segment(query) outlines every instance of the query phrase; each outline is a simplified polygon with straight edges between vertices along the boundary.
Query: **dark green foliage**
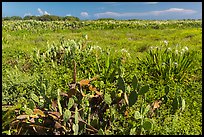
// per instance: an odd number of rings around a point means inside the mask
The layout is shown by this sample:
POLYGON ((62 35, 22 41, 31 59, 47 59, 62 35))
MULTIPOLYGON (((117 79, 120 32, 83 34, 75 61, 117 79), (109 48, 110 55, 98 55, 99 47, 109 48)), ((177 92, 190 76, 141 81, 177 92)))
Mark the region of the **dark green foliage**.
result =
POLYGON ((138 94, 139 95, 143 95, 147 92, 149 91, 149 85, 144 85, 146 86, 142 86, 139 91, 138 94))
POLYGON ((96 20, 101 21, 105 21, 114 20, 116 19, 110 18, 100 18, 96 20))
POLYGON ((125 92, 125 83, 122 77, 120 76, 119 75, 117 86, 118 84, 118 90, 123 90, 121 91, 125 92))
POLYGON ((77 17, 71 16, 65 16, 67 17, 63 17, 62 20, 67 21, 79 21, 81 20, 77 17))

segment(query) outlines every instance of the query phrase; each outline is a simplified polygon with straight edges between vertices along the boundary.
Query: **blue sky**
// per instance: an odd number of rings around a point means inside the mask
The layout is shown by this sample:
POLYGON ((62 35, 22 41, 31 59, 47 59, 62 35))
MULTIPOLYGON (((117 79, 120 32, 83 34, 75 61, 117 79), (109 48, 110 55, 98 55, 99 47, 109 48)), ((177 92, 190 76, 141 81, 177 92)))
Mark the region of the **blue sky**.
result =
POLYGON ((73 16, 77 17, 81 19, 93 19, 104 18, 127 19, 159 19, 157 20, 166 19, 202 19, 202 2, 2 2, 2 17, 9 16, 19 16, 23 17, 27 15, 33 15, 37 16, 47 14, 51 15, 64 16, 73 16))

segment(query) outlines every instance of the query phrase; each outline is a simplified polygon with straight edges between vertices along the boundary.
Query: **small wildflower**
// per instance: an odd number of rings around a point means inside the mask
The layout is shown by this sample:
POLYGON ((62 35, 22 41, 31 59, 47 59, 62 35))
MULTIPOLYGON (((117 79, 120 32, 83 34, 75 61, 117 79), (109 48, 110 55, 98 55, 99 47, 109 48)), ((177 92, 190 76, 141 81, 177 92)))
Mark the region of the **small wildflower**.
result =
POLYGON ((168 41, 166 40, 164 40, 164 42, 167 46, 168 45, 168 41))
POLYGON ((167 48, 167 51, 171 51, 172 50, 169 46, 169 48, 167 48))
POLYGON ((123 55, 127 56, 125 57, 130 57, 130 56, 129 52, 125 49, 122 49, 121 51, 123 55))
POLYGON ((181 52, 185 52, 185 48, 184 50, 183 48, 181 52))
POLYGON ((174 62, 174 66, 177 67, 178 65, 178 63, 176 62, 174 62))
POLYGON ((101 51, 101 47, 97 46, 95 47, 101 51))
POLYGON ((130 57, 130 53, 127 53, 127 56, 130 57))
POLYGON ((93 47, 89 47, 91 48, 88 50, 92 51, 93 49, 93 47))
POLYGON ((46 54, 44 53, 43 52, 42 58, 46 59, 44 58, 46 58, 46 54))
POLYGON ((122 48, 121 52, 126 52, 127 54, 127 50, 123 49, 122 48))
POLYGON ((97 46, 94 46, 90 48, 90 51, 94 50, 98 50, 101 51, 101 47, 97 46))
POLYGON ((60 50, 64 50, 63 46, 60 46, 60 50))
POLYGON ((175 50, 175 53, 178 54, 178 50, 175 50))
POLYGON ((188 47, 184 47, 185 50, 188 51, 188 47))

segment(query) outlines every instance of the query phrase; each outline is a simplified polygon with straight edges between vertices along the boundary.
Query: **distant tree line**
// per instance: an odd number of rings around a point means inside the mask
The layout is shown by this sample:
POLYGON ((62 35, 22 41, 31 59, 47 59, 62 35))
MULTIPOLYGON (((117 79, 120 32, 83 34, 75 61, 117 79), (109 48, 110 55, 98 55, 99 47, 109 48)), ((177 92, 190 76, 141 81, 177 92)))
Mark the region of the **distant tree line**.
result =
POLYGON ((72 21, 79 21, 81 20, 77 17, 71 16, 60 17, 62 16, 48 15, 43 15, 41 16, 27 16, 23 17, 23 18, 19 16, 3 17, 2 20, 30 20, 45 21, 67 21, 65 20, 72 21))
POLYGON ((99 20, 103 21, 110 20, 115 20, 117 19, 109 18, 100 18, 96 20, 99 20))
MULTIPOLYGON (((41 16, 27 16, 23 17, 23 18, 19 16, 3 17, 2 20, 12 20, 10 21, 15 20, 30 20, 45 21, 79 21, 81 20, 77 17, 71 16, 67 16, 63 17, 54 15, 43 15, 41 16)), ((99 18, 101 19, 96 19, 99 20, 116 20, 112 18, 99 18)))

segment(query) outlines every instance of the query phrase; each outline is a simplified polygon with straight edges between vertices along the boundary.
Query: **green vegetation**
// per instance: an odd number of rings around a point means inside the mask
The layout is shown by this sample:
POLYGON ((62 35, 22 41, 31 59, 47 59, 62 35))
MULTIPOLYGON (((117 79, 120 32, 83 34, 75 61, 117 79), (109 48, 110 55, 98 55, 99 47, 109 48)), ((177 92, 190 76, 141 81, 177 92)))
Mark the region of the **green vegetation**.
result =
POLYGON ((41 16, 27 16, 23 17, 23 18, 19 16, 3 17, 2 20, 4 21, 8 21, 23 20, 30 20, 45 21, 79 21, 81 20, 77 17, 71 16, 67 16, 63 17, 54 15, 43 15, 41 16))
POLYGON ((6 21, 2 21, 2 134, 13 135, 80 135, 89 134, 110 135, 114 134, 119 135, 202 135, 202 88, 202 20, 163 21, 149 21, 139 20, 121 21, 109 19, 104 19, 93 21, 78 21, 70 19, 63 21, 47 21, 47 22, 32 20, 6 21))

